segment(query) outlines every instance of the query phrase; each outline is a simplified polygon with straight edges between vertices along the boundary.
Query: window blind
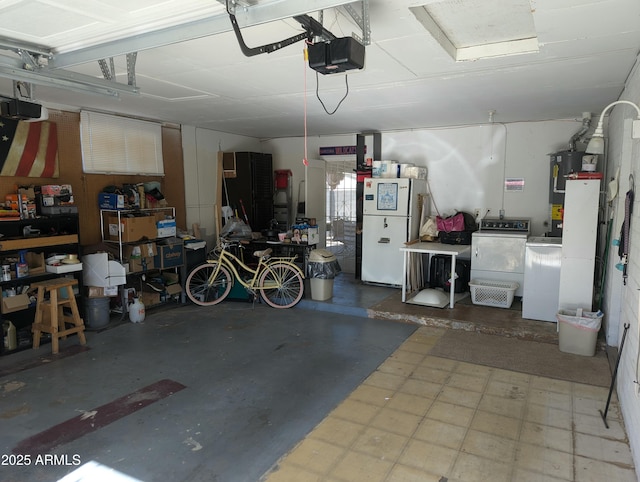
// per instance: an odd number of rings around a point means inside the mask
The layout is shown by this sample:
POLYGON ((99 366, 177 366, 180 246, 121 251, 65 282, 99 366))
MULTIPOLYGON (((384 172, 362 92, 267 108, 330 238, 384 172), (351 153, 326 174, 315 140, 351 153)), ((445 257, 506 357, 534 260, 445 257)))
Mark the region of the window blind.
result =
POLYGON ((81 111, 81 140, 83 171, 87 173, 115 174, 150 175, 164 175, 162 151, 162 136, 161 125, 157 123, 87 111, 81 111))

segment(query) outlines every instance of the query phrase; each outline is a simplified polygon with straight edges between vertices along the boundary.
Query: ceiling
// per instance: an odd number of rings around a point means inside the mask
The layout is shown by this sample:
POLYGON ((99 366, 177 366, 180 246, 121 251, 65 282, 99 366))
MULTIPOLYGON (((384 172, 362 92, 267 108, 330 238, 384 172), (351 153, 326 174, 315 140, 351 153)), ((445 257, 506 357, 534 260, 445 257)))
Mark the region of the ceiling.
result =
POLYGON ((279 41, 304 31, 293 16, 308 13, 338 38, 355 34, 366 43, 365 69, 323 76, 305 66, 302 41, 270 53, 247 57, 241 51, 223 2, 214 0, 0 0, 0 64, 20 70, 25 61, 18 52, 43 52, 47 62, 34 68, 105 81, 97 60, 112 58, 118 84, 128 84, 126 53, 135 52, 135 83, 139 94, 120 93, 119 98, 42 85, 31 79, 32 91, 16 90, 12 80, 0 77, 0 96, 25 96, 52 108, 81 108, 193 126, 260 138, 295 137, 305 134, 305 109, 309 136, 505 122, 582 118, 583 112, 599 113, 608 103, 617 100, 636 61, 640 47, 640 2, 633 0, 369 0, 365 3, 324 0, 239 0, 232 5, 247 46, 254 47, 279 41))

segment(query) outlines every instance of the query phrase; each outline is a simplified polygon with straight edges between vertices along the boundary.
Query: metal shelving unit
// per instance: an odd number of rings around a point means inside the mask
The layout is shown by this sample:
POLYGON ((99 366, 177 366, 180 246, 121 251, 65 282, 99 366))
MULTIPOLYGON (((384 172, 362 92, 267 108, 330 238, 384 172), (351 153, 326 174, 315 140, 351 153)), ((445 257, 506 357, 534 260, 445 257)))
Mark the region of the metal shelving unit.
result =
MULTIPOLYGON (((121 229, 117 229, 117 239, 109 239, 110 235, 114 237, 115 233, 109 233, 109 218, 117 218, 117 226, 121 225, 123 219, 125 219, 131 214, 146 214, 150 215, 165 212, 168 217, 175 218, 175 207, 162 207, 158 208, 152 208, 129 210, 100 209, 101 238, 104 243, 117 245, 118 249, 118 254, 120 263, 124 263, 124 246, 129 245, 142 244, 141 240, 129 241, 123 240, 121 229)), ((186 278, 186 258, 181 266, 166 268, 153 268, 148 271, 173 271, 179 275, 180 283, 182 286, 186 278)), ((127 277, 145 275, 147 271, 127 273, 127 277)), ((180 298, 181 303, 186 303, 186 296, 183 287, 180 298)), ((149 238, 147 242, 156 242, 167 238, 149 238)), ((123 312, 125 305, 124 294, 123 296, 123 312)))
MULTIPOLYGON (((123 241, 121 232, 118 228, 118 240, 113 240, 105 238, 105 213, 115 214, 117 218, 118 226, 120 226, 123 215, 138 213, 148 213, 148 214, 166 211, 171 213, 171 217, 175 218, 175 207, 166 207, 162 208, 152 208, 129 210, 118 210, 102 209, 100 210, 101 232, 101 238, 103 242, 118 244, 119 248, 119 261, 123 263, 123 245, 128 244, 135 244, 140 241, 126 242, 123 241)), ((159 238, 153 238, 149 241, 154 241, 159 238)))

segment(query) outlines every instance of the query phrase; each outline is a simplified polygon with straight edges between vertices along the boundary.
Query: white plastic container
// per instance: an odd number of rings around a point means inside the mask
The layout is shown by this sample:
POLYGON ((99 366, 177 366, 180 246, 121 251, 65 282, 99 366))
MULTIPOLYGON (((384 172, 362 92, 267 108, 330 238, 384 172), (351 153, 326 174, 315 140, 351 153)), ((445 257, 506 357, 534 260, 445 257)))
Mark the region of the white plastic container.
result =
POLYGON ((4 350, 15 350, 17 347, 17 334, 15 325, 11 321, 7 320, 3 322, 4 346, 4 350))
POLYGON ((514 295, 519 286, 518 282, 510 282, 474 279, 469 282, 472 300, 473 304, 503 308, 510 308, 514 299, 514 295))
POLYGON ((139 323, 145 320, 145 306, 140 299, 135 297, 133 303, 129 305, 129 318, 131 322, 135 323, 139 323))
POLYGON ((375 178, 379 178, 381 177, 382 165, 382 161, 377 160, 372 162, 372 177, 375 178))

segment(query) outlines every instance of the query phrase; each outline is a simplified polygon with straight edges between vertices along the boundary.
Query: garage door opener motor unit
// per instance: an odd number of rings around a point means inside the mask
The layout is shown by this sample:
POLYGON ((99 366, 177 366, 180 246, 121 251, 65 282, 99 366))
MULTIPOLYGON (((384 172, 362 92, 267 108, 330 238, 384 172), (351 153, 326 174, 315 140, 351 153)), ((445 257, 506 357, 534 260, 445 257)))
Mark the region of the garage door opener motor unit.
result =
POLYGON ((355 69, 360 69, 364 68, 365 46, 352 37, 343 37, 309 45, 308 50, 308 59, 310 67, 320 73, 325 74, 339 73, 355 69))

